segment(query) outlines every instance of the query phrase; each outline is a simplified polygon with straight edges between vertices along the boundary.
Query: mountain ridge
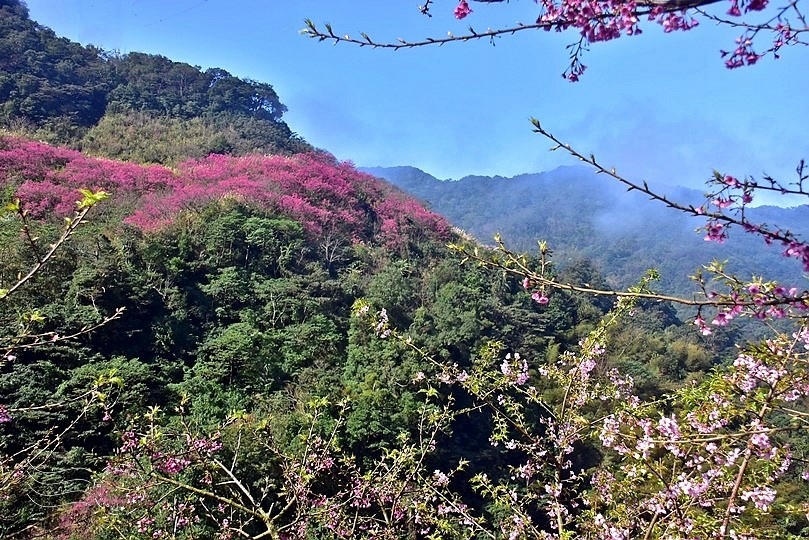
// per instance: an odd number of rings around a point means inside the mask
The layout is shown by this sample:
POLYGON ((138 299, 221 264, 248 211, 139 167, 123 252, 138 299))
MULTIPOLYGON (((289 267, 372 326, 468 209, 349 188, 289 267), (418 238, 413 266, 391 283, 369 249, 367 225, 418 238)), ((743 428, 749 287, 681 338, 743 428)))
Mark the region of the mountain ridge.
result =
MULTIPOLYGON (((564 166, 548 171, 521 174, 513 177, 469 175, 457 180, 440 180, 414 167, 400 166, 396 167, 361 167, 363 171, 379 176, 402 188, 482 243, 491 245, 494 235, 500 235, 509 248, 527 251, 536 249, 536 240, 547 240, 559 265, 566 266, 583 259, 591 259, 613 287, 628 287, 650 267, 661 269, 663 287, 670 292, 686 293, 694 289, 688 278, 701 265, 716 260, 728 260, 729 268, 744 276, 765 274, 788 283, 803 283, 804 277, 799 264, 763 247, 761 241, 746 234, 739 228, 732 230, 726 244, 705 243, 702 234, 694 233, 706 222, 663 207, 639 192, 629 192, 619 183, 600 178, 590 169, 579 166, 564 166)), ((747 210, 752 219, 794 230, 806 230, 809 225, 809 205, 787 208, 765 205, 747 210)), ((698 206, 705 200, 704 194, 697 190, 681 186, 661 186, 659 191, 682 203, 698 206)))

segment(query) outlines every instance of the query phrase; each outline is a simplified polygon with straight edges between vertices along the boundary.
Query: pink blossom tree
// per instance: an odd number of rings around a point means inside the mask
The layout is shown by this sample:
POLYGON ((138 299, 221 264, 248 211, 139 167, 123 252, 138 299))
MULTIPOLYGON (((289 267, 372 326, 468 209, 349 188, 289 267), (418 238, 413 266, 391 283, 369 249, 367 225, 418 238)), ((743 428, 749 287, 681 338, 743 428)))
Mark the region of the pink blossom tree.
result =
MULTIPOLYGON (((326 23, 322 29, 308 19, 302 34, 322 41, 343 42, 371 48, 403 49, 482 39, 493 40, 520 32, 535 30, 562 32, 569 31, 576 36, 570 46, 570 63, 562 75, 574 83, 587 69, 580 59, 591 44, 642 34, 646 24, 658 24, 664 32, 687 31, 699 25, 701 21, 737 29, 739 37, 720 54, 727 68, 732 69, 755 64, 764 57, 778 58, 784 47, 809 44, 806 38, 809 27, 800 1, 785 2, 781 7, 771 6, 769 0, 723 0, 724 8, 718 12, 712 8, 720 0, 534 0, 538 4, 536 20, 519 22, 513 26, 477 31, 471 25, 466 34, 412 40, 400 39, 395 42, 377 42, 364 32, 357 37, 339 33, 326 23)), ((470 2, 503 4, 504 0, 451 0, 446 12, 451 9, 456 19, 474 18, 474 13, 470 2)), ((426 0, 418 9, 430 17, 436 0, 426 0)))

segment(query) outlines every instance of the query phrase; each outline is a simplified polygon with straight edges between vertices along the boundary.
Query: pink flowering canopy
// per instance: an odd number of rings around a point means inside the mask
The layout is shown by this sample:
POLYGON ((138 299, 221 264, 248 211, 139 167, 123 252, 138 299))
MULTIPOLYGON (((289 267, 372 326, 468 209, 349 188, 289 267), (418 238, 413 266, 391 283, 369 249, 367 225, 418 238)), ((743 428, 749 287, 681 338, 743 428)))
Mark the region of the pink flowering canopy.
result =
POLYGON ((342 232, 357 242, 373 242, 378 240, 387 245, 398 245, 412 234, 424 234, 440 239, 447 239, 451 229, 447 222, 392 186, 326 154, 314 153, 291 156, 257 156, 235 157, 214 154, 206 158, 186 161, 175 170, 156 165, 146 166, 85 156, 79 152, 13 137, 0 138, 0 177, 14 189, 28 215, 34 218, 65 217, 75 211, 79 189, 103 190, 112 194, 114 204, 128 212, 123 222, 148 232, 158 230, 172 222, 180 212, 199 208, 223 198, 234 198, 269 211, 281 213, 300 221, 311 234, 342 232))

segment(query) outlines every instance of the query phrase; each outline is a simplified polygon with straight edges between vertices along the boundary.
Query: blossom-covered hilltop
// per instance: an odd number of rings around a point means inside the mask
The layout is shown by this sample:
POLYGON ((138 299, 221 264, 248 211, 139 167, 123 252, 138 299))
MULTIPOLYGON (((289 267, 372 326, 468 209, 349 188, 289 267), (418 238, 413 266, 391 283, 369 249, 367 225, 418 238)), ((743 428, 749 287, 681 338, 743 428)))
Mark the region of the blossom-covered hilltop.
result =
POLYGON ((355 242, 378 242, 387 246, 396 246, 412 235, 424 235, 437 240, 449 238, 450 226, 446 221, 394 187, 324 153, 310 153, 291 156, 252 156, 238 157, 215 155, 183 162, 176 170, 157 165, 140 165, 86 156, 80 152, 15 137, 1 137, 0 142, 0 175, 5 185, 13 189, 30 216, 40 219, 49 216, 65 217, 73 212, 79 189, 105 190, 111 194, 115 213, 124 212, 123 221, 144 231, 155 231, 172 222, 181 211, 199 209, 217 200, 230 198, 296 219, 312 235, 344 233, 355 242))

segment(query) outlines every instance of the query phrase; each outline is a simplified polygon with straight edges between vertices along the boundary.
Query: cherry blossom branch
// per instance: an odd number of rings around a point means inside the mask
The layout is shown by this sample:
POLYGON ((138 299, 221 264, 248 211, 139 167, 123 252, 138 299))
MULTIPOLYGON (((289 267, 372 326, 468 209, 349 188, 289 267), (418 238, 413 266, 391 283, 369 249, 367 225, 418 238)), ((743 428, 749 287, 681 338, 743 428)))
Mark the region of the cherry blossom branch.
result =
MULTIPOLYGON (((745 448, 743 460, 739 466, 727 503, 727 507, 723 516, 722 523, 719 530, 720 538, 726 538, 729 532, 728 527, 739 492, 743 480, 744 480, 746 472, 753 454, 754 446, 752 436, 748 441, 745 448)), ((768 394, 768 400, 763 406, 758 416, 759 420, 765 416, 768 409, 769 403, 773 396, 771 388, 768 394)))
POLYGON ((9 338, 0 338, 0 344, 5 349, 3 355, 6 359, 12 351, 36 348, 48 344, 72 340, 92 332, 121 317, 125 311, 125 307, 118 307, 113 314, 105 317, 99 322, 93 325, 84 327, 72 333, 65 335, 61 335, 55 332, 49 332, 38 334, 26 334, 9 338), (33 340, 29 342, 22 342, 24 338, 33 340), (2 344, 9 342, 11 340, 11 344, 2 344))
MULTIPOLYGON (((50 245, 50 248, 42 258, 37 253, 37 263, 30 269, 26 275, 18 279, 17 282, 7 289, 0 289, 0 299, 4 299, 13 293, 36 275, 47 263, 60 248, 83 222, 91 207, 87 207, 76 213, 73 218, 69 219, 61 235, 54 243, 50 245)), ((28 227, 24 227, 24 231, 28 227)))
MULTIPOLYGON (((786 12, 794 8, 797 9, 797 2, 792 2, 787 6, 780 9, 776 15, 764 22, 753 24, 735 19, 720 16, 709 12, 699 7, 694 7, 695 11, 705 18, 718 24, 750 31, 780 31, 783 26, 782 21, 786 12)), ((798 36, 809 32, 809 26, 807 26, 804 16, 798 12, 799 18, 804 25, 803 29, 789 26, 793 36, 798 36)), ((808 44, 795 38, 795 44, 801 44, 806 45, 808 44)))
POLYGON ((42 472, 45 465, 51 461, 55 452, 64 441, 67 434, 71 432, 90 412, 95 405, 105 405, 103 397, 102 388, 115 383, 115 377, 100 377, 96 382, 93 389, 67 399, 57 402, 40 405, 8 409, 0 404, 0 423, 12 422, 17 415, 27 412, 58 409, 76 403, 84 402, 80 411, 69 419, 68 424, 57 430, 55 426, 37 440, 12 454, 7 454, 0 452, 0 498, 4 498, 13 493, 16 486, 30 477, 30 471, 42 472))
POLYGON ((407 49, 431 45, 441 45, 453 42, 463 42, 487 38, 491 39, 504 35, 512 35, 525 30, 550 29, 552 25, 541 23, 527 24, 519 23, 514 26, 495 30, 489 29, 480 33, 470 27, 468 34, 456 36, 450 33, 447 37, 439 38, 427 38, 415 41, 409 41, 399 38, 397 42, 379 42, 372 39, 368 34, 361 32, 361 39, 353 38, 347 34, 341 36, 335 33, 330 23, 324 23, 324 30, 320 30, 312 20, 305 19, 306 28, 300 30, 301 34, 320 41, 331 40, 333 44, 342 43, 348 43, 357 45, 361 47, 368 47, 376 49, 390 49, 394 50, 407 49))
MULTIPOLYGON (((361 38, 354 38, 347 34, 339 35, 329 23, 324 23, 322 31, 311 19, 304 19, 305 28, 301 29, 299 34, 321 41, 331 41, 335 44, 340 43, 348 43, 365 47, 399 50, 432 45, 441 45, 452 42, 463 42, 486 38, 493 38, 505 35, 510 35, 527 30, 562 30, 575 25, 576 21, 572 19, 558 18, 551 20, 543 20, 541 16, 535 23, 527 24, 519 22, 513 26, 496 29, 488 28, 483 32, 476 31, 472 26, 468 28, 469 33, 457 36, 449 33, 447 37, 437 38, 425 38, 420 40, 410 41, 400 38, 395 42, 381 42, 373 40, 366 32, 360 32, 361 38)), ((642 8, 635 12, 636 17, 641 17, 681 11, 697 7, 710 5, 723 0, 647 0, 633 3, 637 6, 642 8)), ((613 18, 613 13, 606 13, 590 17, 592 21, 599 21, 613 18)), ((430 2, 420 7, 423 13, 426 6, 428 10, 430 2)))
POLYGON ((263 516, 259 509, 246 506, 233 499, 221 495, 211 490, 203 489, 189 483, 177 480, 172 477, 160 474, 152 473, 151 476, 161 481, 179 488, 186 491, 220 502, 251 516, 261 519, 267 528, 265 532, 252 538, 258 538, 268 535, 275 540, 279 540, 280 536, 271 522, 265 521, 263 516))
POLYGON ((499 251, 503 252, 508 257, 507 261, 489 259, 466 246, 451 244, 450 247, 467 258, 488 266, 496 268, 516 277, 526 278, 533 282, 554 289, 582 293, 590 295, 617 298, 632 298, 658 301, 696 307, 728 307, 739 306, 748 307, 769 305, 797 304, 809 302, 809 290, 797 296, 781 299, 773 299, 760 302, 749 300, 717 298, 691 299, 649 291, 638 290, 622 291, 603 289, 557 281, 539 273, 530 268, 521 256, 516 255, 511 252, 503 245, 501 240, 497 239, 499 251))
MULTIPOLYGON (((727 68, 732 69, 747 65, 752 65, 767 54, 772 54, 775 59, 779 58, 779 50, 786 45, 809 45, 809 42, 801 40, 801 35, 809 31, 806 21, 797 5, 797 0, 793 0, 790 4, 777 9, 775 14, 769 19, 761 23, 751 23, 747 21, 740 21, 711 14, 699 8, 694 10, 707 19, 721 25, 742 29, 743 33, 736 41, 736 47, 731 51, 720 51, 722 57, 726 59, 725 64, 727 68), (763 52, 756 52, 753 46, 753 41, 762 30, 774 33, 774 38, 771 46, 763 52), (786 13, 794 10, 797 14, 798 18, 803 24, 803 28, 795 28, 787 22, 786 13)), ((732 6, 727 14, 734 17, 741 17, 740 0, 732 0, 732 6)), ((750 0, 744 10, 749 11, 754 6, 765 6, 768 0, 750 0)))
MULTIPOLYGON (((487 38, 494 44, 494 39, 526 30, 578 30, 581 35, 578 42, 568 46, 572 51, 570 63, 562 76, 573 82, 577 81, 587 67, 579 60, 589 44, 642 33, 639 23, 641 19, 658 22, 665 32, 690 30, 700 23, 692 14, 700 15, 718 24, 744 29, 744 35, 737 40, 737 46, 733 52, 722 51, 723 58, 730 55, 725 64, 730 69, 754 64, 767 53, 772 53, 777 59, 777 51, 784 45, 806 44, 798 36, 809 29, 795 0, 780 9, 764 23, 748 20, 733 20, 707 13, 704 8, 721 0, 620 0, 616 2, 601 0, 538 0, 540 12, 533 25, 519 22, 512 26, 478 32, 470 26, 467 33, 457 36, 448 31, 447 37, 430 37, 414 41, 400 38, 392 42, 375 41, 366 32, 360 32, 360 38, 352 38, 349 34, 340 35, 326 22, 321 30, 311 19, 306 19, 301 34, 318 40, 395 50, 456 42, 464 42, 487 38), (772 47, 762 54, 754 52, 752 40, 762 30, 772 31, 776 35, 772 47), (781 21, 788 11, 795 11, 804 28, 792 29, 781 21)), ((727 13, 738 18, 751 13, 766 10, 769 0, 730 0, 731 7, 727 13)), ((498 3, 502 0, 459 0, 454 12, 456 19, 464 19, 473 12, 468 2, 498 3)), ((419 5, 420 12, 430 17, 431 0, 419 5)))
POLYGON ((18 214, 23 224, 22 231, 38 263, 42 263, 42 256, 35 237, 31 234, 30 225, 28 221, 26 212, 18 207, 18 214))
MULTIPOLYGON (((81 188, 82 199, 76 202, 77 207, 73 217, 67 218, 61 234, 43 255, 39 248, 36 237, 32 235, 26 211, 18 200, 6 205, 6 210, 17 214, 23 225, 21 230, 34 254, 36 262, 24 276, 20 277, 8 288, 0 288, 0 301, 6 300, 41 271, 83 223, 91 209, 108 197, 107 193, 100 190, 95 192, 81 188)), ((123 315, 124 308, 119 306, 113 314, 105 317, 97 324, 85 326, 70 334, 62 336, 55 332, 48 332, 36 334, 30 332, 30 324, 43 320, 39 312, 35 311, 24 319, 28 324, 19 335, 0 337, 0 345, 3 349, 2 360, 13 359, 12 350, 36 348, 45 344, 70 340, 92 332, 123 315)))
POLYGON ((247 498, 253 508, 256 508, 259 513, 259 517, 266 521, 264 513, 256 502, 249 490, 244 485, 235 475, 232 468, 226 467, 222 462, 214 458, 210 461, 215 465, 229 478, 231 483, 237 487, 239 492, 245 497, 247 498))
MULTIPOLYGON (((593 167, 597 174, 603 174, 612 178, 628 187, 628 191, 638 191, 646 195, 652 200, 659 202, 670 208, 694 217, 702 217, 718 223, 741 226, 747 231, 760 235, 768 242, 776 241, 786 245, 792 245, 807 246, 794 233, 776 228, 772 229, 762 224, 754 224, 745 218, 743 212, 739 218, 720 212, 707 211, 704 205, 700 207, 682 204, 658 193, 649 187, 645 180, 641 183, 630 180, 623 176, 618 174, 614 168, 608 168, 600 164, 593 154, 585 155, 561 140, 541 126, 540 121, 532 117, 531 122, 535 128, 534 132, 542 135, 556 144, 551 150, 562 149, 581 161, 593 167)), ((728 181, 739 182, 730 177, 726 177, 728 181)), ((799 168, 802 179, 803 164, 799 168)), ((721 208, 725 206, 724 202, 717 205, 721 208)), ((796 194, 804 194, 801 188, 796 194)))

